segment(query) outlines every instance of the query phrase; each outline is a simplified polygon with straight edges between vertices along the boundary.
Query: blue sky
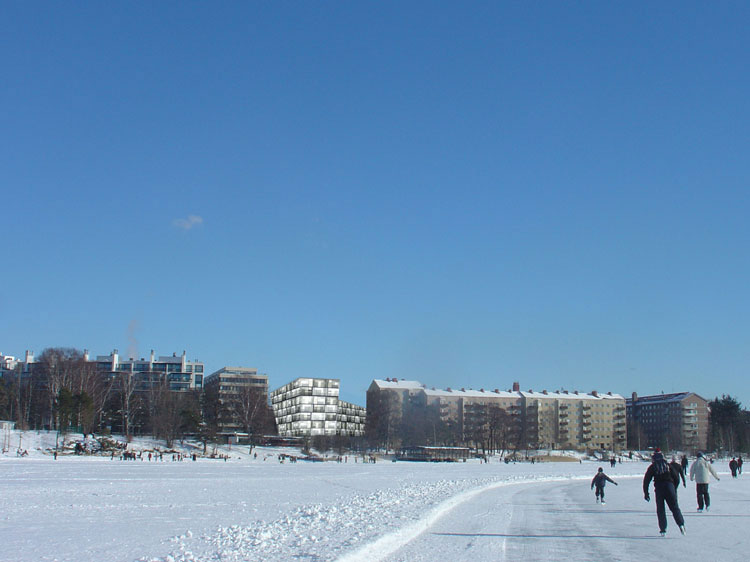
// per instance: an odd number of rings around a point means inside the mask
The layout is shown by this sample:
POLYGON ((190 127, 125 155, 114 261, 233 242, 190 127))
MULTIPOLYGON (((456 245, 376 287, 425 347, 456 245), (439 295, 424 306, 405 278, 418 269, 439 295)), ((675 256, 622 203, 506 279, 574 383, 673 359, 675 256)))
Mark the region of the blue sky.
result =
POLYGON ((748 5, 744 3, 366 3, 42 3, 5 3, 0 21, 0 125, 0 178, 3 204, 0 351, 17 355, 51 346, 87 347, 93 354, 186 352, 212 371, 224 365, 251 365, 268 374, 273 388, 301 375, 339 377, 344 398, 363 404, 372 378, 405 377, 438 387, 509 388, 517 379, 523 388, 651 393, 692 390, 709 399, 726 392, 750 406, 748 325, 750 265, 748 5))

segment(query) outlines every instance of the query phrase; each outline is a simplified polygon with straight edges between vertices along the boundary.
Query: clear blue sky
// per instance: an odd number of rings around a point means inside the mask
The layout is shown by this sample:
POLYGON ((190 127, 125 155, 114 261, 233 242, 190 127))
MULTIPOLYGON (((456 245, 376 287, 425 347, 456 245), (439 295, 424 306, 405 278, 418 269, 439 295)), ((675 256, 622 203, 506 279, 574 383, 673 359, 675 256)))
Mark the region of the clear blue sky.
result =
POLYGON ((14 355, 51 346, 87 348, 94 354, 187 352, 210 372, 224 365, 250 365, 268 374, 273 388, 301 375, 340 377, 343 398, 363 404, 372 378, 405 377, 438 387, 507 388, 517 379, 523 388, 651 393, 693 390, 709 399, 727 392, 750 407, 750 189, 750 58, 747 3, 413 3, 399 2, 3 3, 0 21, 0 177, 3 206, 0 351, 14 355))

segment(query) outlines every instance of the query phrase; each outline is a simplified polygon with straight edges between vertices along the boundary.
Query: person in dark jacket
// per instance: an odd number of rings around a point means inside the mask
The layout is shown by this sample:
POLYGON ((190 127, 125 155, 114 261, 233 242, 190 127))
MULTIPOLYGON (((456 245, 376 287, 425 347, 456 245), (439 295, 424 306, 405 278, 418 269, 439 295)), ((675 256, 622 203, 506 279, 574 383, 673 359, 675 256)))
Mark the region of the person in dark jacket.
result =
POLYGON ((681 461, 681 463, 683 474, 687 474, 688 462, 687 455, 683 455, 681 461))
POLYGON ((680 481, 679 473, 667 462, 658 448, 652 456, 652 462, 644 475, 643 484, 644 500, 650 502, 649 486, 653 478, 656 500, 656 508, 660 534, 665 537, 667 526, 667 520, 664 503, 666 502, 680 531, 684 536, 685 532, 684 518, 679 507, 675 490, 680 481))
POLYGON ((738 474, 741 474, 742 472, 742 468, 743 460, 741 456, 741 455, 737 457, 738 470, 738 474))
POLYGON ((617 486, 618 485, 615 481, 610 478, 603 472, 603 468, 599 467, 598 471, 592 480, 591 485, 591 489, 596 488, 595 494, 597 503, 605 504, 604 495, 604 490, 607 480, 617 486))
MULTIPOLYGON (((683 471, 681 463, 677 462, 676 457, 672 456, 671 462, 668 464, 678 472, 684 487, 686 487, 686 483, 685 472, 683 471)), ((676 493, 679 486, 679 481, 675 488, 676 493)))
POLYGON ((737 461, 735 457, 732 457, 731 461, 729 463, 729 467, 733 478, 736 478, 737 476, 738 465, 737 461))

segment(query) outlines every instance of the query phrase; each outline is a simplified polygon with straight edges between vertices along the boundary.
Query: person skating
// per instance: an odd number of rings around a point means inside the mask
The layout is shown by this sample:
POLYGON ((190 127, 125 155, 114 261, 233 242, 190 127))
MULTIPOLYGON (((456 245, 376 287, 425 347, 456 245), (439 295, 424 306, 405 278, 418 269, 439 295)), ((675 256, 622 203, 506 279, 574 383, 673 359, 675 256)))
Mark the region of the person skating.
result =
POLYGON ((690 471, 690 481, 695 480, 698 506, 698 512, 702 512, 704 508, 708 511, 710 505, 709 486, 709 476, 712 475, 718 482, 720 479, 715 470, 711 464, 705 460, 703 454, 699 452, 696 460, 692 463, 690 471))
MULTIPOLYGON (((686 480, 684 471, 683 471, 681 463, 677 462, 676 457, 672 455, 670 466, 676 470, 680 476, 682 482, 684 487, 686 487, 686 480)), ((676 494, 679 487, 679 481, 675 488, 676 494)))
POLYGON ((652 462, 644 475, 643 484, 644 500, 650 502, 649 486, 653 478, 654 486, 657 516, 661 536, 666 535, 667 521, 665 509, 665 501, 669 508, 677 525, 684 536, 685 532, 685 524, 683 516, 679 507, 675 490, 679 483, 680 477, 678 472, 666 462, 661 451, 657 448, 652 457, 652 462))
POLYGON ((735 478, 737 477, 738 464, 736 458, 734 457, 733 456, 729 463, 729 467, 731 472, 732 477, 735 478))
POLYGON ((743 460, 741 456, 741 455, 737 457, 738 470, 738 474, 741 474, 742 472, 742 468, 743 460))
POLYGON ((604 495, 604 490, 607 480, 617 486, 618 485, 615 481, 610 478, 603 472, 603 468, 599 467, 598 471, 592 480, 591 485, 591 489, 596 488, 595 494, 597 503, 605 504, 604 495))
POLYGON ((681 463, 683 474, 687 474, 688 464, 688 462, 687 455, 682 455, 681 462, 681 463))

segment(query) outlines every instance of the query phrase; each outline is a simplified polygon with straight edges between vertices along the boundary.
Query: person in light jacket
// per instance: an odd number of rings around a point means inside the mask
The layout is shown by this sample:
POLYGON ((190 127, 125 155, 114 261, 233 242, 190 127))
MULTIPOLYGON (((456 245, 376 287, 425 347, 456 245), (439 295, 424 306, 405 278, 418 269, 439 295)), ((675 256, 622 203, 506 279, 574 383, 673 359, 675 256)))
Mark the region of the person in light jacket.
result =
POLYGON ((715 470, 711 464, 705 460, 703 454, 699 451, 696 461, 693 462, 690 469, 690 481, 695 480, 698 506, 698 512, 702 512, 704 508, 708 511, 710 505, 709 486, 709 476, 712 475, 718 482, 720 479, 715 470))

